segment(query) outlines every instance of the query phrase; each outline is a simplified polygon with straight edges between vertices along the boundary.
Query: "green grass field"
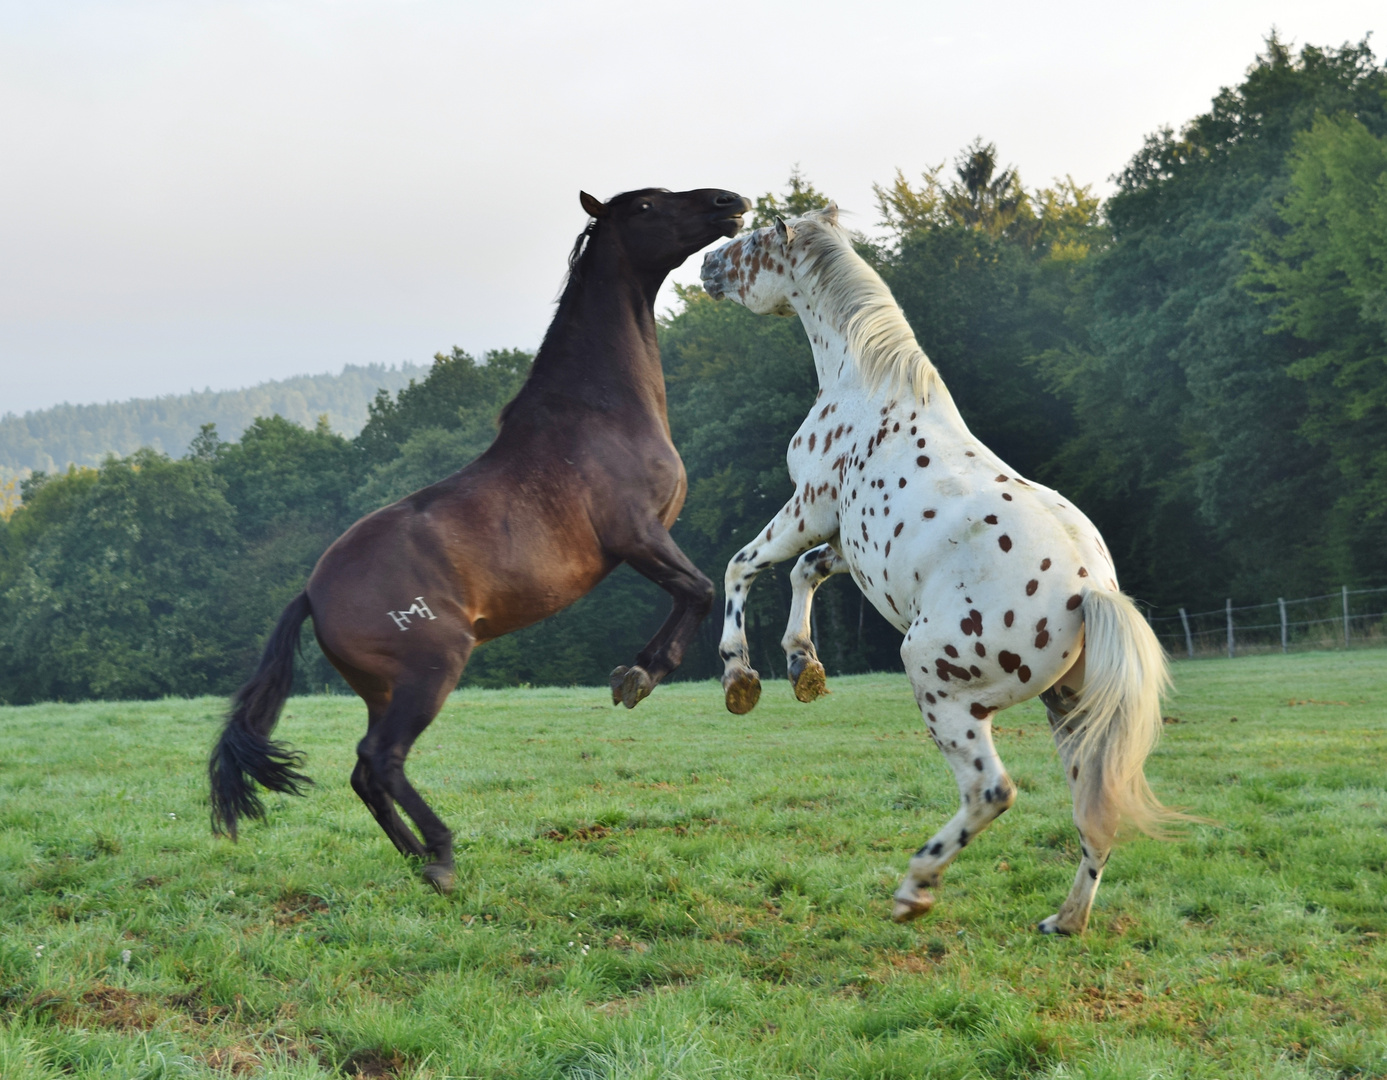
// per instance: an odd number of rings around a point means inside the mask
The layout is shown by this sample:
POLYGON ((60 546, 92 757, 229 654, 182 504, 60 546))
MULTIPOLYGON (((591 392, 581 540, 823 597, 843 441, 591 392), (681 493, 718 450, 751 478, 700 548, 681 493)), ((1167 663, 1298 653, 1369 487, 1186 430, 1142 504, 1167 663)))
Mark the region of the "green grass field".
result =
POLYGON ((365 712, 353 698, 293 699, 278 734, 306 752, 318 785, 306 799, 270 798, 268 824, 250 823, 238 846, 209 837, 204 763, 223 703, 209 700, 0 708, 0 1077, 513 1077, 528 1078, 1311 1077, 1387 1075, 1387 650, 1181 663, 1164 740, 1147 769, 1162 799, 1219 821, 1170 844, 1137 839, 1114 853, 1087 936, 1044 939, 1032 927, 1064 898, 1077 862, 1066 791, 1038 703, 999 715, 996 742, 1021 792, 1017 805, 953 865, 932 915, 905 928, 888 922, 889 898, 909 855, 955 808, 954 787, 899 674, 835 679, 832 697, 806 707, 775 683, 749 717, 727 715, 714 683, 667 685, 633 712, 611 708, 602 689, 456 693, 411 756, 411 775, 457 833, 459 888, 450 898, 432 894, 388 843, 346 783, 365 712))

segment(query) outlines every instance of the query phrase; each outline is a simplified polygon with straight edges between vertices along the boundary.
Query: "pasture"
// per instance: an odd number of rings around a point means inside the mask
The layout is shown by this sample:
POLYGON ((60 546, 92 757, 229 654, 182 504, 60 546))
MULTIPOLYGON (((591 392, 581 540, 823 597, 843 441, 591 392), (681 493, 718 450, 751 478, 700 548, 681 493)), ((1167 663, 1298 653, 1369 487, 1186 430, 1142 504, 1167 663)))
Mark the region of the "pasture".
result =
POLYGON ((774 681, 750 716, 729 716, 715 682, 665 684, 634 712, 612 708, 606 688, 456 692, 410 758, 411 776, 457 834, 458 891, 438 897, 396 853, 346 783, 365 713, 355 698, 293 698, 277 733, 303 751, 317 785, 304 800, 270 796, 268 824, 248 823, 238 846, 208 835, 205 761, 224 702, 213 699, 0 708, 0 1077, 528 1077, 533 1078, 1320 1077, 1387 1076, 1387 650, 1179 663, 1164 739, 1147 768, 1163 800, 1218 820, 1168 844, 1138 838, 1115 852, 1084 938, 1042 938, 1032 927, 1064 898, 1077 863, 1068 796, 1038 702, 999 715, 997 746, 1020 790, 1019 801, 946 874, 935 913, 907 927, 889 923, 890 898, 909 855, 956 806, 955 786, 898 674, 831 679, 832 696, 806 707, 774 681))

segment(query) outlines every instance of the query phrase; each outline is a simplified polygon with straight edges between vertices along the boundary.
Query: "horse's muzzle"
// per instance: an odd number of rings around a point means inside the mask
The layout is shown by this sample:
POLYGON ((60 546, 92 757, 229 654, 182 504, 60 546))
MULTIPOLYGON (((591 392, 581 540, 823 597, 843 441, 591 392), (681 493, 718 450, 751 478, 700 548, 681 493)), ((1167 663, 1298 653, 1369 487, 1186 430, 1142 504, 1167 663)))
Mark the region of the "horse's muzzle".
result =
POLYGON ((701 270, 701 280, 706 293, 715 300, 723 299, 727 290, 727 268, 728 262, 725 246, 710 252, 704 258, 701 270))

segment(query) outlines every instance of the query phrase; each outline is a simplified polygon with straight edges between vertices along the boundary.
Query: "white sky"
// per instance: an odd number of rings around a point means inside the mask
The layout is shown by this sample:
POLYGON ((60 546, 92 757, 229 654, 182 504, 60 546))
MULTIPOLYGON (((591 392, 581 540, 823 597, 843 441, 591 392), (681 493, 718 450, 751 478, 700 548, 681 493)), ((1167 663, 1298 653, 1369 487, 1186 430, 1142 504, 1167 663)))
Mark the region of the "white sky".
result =
MULTIPOLYGON (((1202 113, 1220 87, 1238 82, 1273 25, 1297 45, 1354 42, 1383 22, 1382 0, 1167 0, 1163 4, 907 3, 430 2, 426 0, 169 0, 165 2, 0 0, 0 413, 255 382, 354 363, 422 361, 444 348, 535 347, 547 325, 569 247, 584 223, 579 187, 603 197, 639 186, 725 186, 751 196, 782 188, 794 163, 867 229, 876 221, 870 185, 950 159, 977 134, 993 142, 1032 188, 1066 173, 1103 191, 1149 132, 1202 113)), ((695 257, 674 278, 696 281, 695 257)))

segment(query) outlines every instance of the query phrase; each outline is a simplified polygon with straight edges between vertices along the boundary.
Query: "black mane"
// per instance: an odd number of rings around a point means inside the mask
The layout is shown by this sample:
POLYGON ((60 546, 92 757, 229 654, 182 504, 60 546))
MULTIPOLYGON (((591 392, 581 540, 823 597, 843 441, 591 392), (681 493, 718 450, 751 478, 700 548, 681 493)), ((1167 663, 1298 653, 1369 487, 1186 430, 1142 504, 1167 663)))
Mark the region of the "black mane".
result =
MULTIPOLYGON (((596 237, 601 233, 602 219, 590 217, 582 232, 577 236, 567 261, 568 270, 557 300, 555 316, 535 356, 542 354, 550 332, 558 325, 570 300, 582 285, 596 237)), ((651 193, 668 193, 668 188, 643 188, 621 193, 610 198, 605 205, 613 209, 620 208, 640 196, 651 193)))

